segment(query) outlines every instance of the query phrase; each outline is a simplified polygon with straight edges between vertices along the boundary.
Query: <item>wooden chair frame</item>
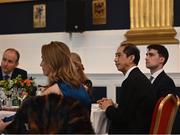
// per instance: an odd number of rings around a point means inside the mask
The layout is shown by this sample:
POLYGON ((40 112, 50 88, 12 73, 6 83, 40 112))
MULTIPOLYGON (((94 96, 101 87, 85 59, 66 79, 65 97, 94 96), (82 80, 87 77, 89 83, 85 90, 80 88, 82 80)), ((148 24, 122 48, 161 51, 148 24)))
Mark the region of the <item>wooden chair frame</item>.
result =
POLYGON ((173 94, 169 94, 165 97, 163 98, 158 107, 157 114, 155 120, 155 122, 154 129, 153 129, 151 134, 157 134, 159 133, 159 129, 161 120, 163 114, 163 110, 167 102, 172 102, 174 106, 172 107, 172 111, 170 113, 170 117, 167 124, 167 128, 165 129, 164 133, 169 134, 171 133, 173 125, 176 115, 177 112, 180 104, 180 100, 178 96, 174 96, 173 94))

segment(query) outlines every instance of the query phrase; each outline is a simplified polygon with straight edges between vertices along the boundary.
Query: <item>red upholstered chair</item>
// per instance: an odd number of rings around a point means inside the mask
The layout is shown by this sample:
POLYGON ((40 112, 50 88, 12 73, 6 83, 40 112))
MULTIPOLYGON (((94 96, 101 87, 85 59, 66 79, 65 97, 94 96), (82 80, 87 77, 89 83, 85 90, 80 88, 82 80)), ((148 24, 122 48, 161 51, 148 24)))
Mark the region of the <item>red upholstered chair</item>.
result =
POLYGON ((171 132, 174 121, 180 102, 179 97, 172 94, 169 94, 165 97, 161 97, 156 104, 155 108, 154 109, 151 125, 150 132, 150 134, 170 134, 171 132))

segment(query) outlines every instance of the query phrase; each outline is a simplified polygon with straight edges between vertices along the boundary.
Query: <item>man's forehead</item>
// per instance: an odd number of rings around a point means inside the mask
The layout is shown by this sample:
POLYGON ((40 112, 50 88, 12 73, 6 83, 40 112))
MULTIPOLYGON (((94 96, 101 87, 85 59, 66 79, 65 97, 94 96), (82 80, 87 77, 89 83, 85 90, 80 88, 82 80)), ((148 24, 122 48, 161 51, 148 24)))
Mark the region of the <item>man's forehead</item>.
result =
POLYGON ((13 60, 13 61, 17 59, 17 56, 15 52, 10 52, 12 51, 8 52, 10 51, 6 51, 3 56, 3 58, 10 59, 8 60, 13 60))
POLYGON ((16 52, 9 50, 5 52, 4 51, 4 55, 13 56, 17 56, 16 52))
POLYGON ((158 51, 154 49, 149 49, 147 53, 158 53, 158 51))

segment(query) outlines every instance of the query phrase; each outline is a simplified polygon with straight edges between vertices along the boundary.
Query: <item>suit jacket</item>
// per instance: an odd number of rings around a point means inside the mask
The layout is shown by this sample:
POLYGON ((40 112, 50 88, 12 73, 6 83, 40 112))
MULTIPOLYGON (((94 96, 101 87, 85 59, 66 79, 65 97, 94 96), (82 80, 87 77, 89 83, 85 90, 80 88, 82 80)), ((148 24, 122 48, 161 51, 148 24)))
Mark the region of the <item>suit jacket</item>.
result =
POLYGON ((153 89, 155 92, 157 99, 158 100, 161 96, 165 96, 170 93, 175 94, 176 88, 176 87, 173 80, 163 71, 157 76, 157 77, 154 81, 152 85, 153 89))
MULTIPOLYGON (((11 79, 17 78, 16 77, 20 74, 22 78, 23 79, 27 79, 27 71, 24 70, 19 68, 15 68, 12 74, 11 79)), ((1 66, 0 69, 0 80, 3 80, 3 76, 1 66)))
POLYGON ((151 84, 149 80, 147 78, 139 69, 140 68, 134 68, 130 73, 127 79, 124 80, 122 84, 121 98, 118 104, 118 107, 116 108, 113 106, 109 106, 106 110, 106 115, 107 117, 110 121, 109 133, 117 134, 124 133, 129 133, 127 134, 134 133, 149 133, 152 115, 155 102, 155 95, 151 89, 151 84))
POLYGON ((178 112, 177 112, 175 120, 173 124, 172 132, 170 133, 175 134, 180 134, 180 106, 178 109, 178 112))

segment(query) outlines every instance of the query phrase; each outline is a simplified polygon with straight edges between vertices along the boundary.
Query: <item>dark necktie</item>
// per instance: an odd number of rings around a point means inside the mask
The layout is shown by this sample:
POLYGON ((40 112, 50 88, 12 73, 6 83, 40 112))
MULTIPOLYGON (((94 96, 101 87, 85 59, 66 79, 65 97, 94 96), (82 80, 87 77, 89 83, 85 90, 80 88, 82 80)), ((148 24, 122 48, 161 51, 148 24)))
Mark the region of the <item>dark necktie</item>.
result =
POLYGON ((150 81, 151 83, 154 78, 153 75, 152 77, 151 75, 149 79, 150 81))
POLYGON ((9 75, 5 75, 4 78, 6 80, 8 80, 10 78, 9 75))

